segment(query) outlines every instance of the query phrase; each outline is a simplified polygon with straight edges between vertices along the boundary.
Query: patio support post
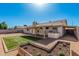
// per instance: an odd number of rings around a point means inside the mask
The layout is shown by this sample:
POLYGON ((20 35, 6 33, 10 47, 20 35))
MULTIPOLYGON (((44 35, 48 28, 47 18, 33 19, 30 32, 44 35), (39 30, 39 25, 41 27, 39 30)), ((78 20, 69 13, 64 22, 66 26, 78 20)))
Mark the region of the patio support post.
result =
POLYGON ((59 33, 61 38, 64 34, 64 28, 61 26, 57 28, 57 29, 59 33))
POLYGON ((76 29, 75 34, 78 40, 79 40, 79 27, 77 25, 76 29))
POLYGON ((45 40, 45 31, 46 33, 45 27, 43 27, 43 32, 44 38, 45 40))
POLYGON ((35 29, 35 38, 36 36, 36 27, 35 29))

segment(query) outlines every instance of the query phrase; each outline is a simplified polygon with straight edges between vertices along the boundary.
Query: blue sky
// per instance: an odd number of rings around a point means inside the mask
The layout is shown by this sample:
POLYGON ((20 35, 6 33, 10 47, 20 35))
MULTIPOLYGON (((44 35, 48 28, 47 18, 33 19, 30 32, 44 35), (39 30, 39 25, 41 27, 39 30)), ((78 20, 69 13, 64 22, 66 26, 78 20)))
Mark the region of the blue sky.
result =
POLYGON ((14 27, 16 24, 17 26, 20 25, 21 26, 25 24, 27 25, 31 25, 33 21, 36 21, 41 23, 42 22, 55 21, 56 20, 67 19, 68 23, 68 25, 70 25, 79 26, 79 4, 78 4, 74 3, 76 4, 71 3, 67 4, 69 3, 57 4, 53 3, 49 4, 45 4, 41 6, 37 5, 38 4, 28 3, 24 4, 20 3, 14 4, 16 3, 11 4, 13 3, 5 3, 7 4, 3 3, 5 4, 1 3, 3 4, 0 3, 0 22, 5 21, 9 26, 10 27, 14 27))

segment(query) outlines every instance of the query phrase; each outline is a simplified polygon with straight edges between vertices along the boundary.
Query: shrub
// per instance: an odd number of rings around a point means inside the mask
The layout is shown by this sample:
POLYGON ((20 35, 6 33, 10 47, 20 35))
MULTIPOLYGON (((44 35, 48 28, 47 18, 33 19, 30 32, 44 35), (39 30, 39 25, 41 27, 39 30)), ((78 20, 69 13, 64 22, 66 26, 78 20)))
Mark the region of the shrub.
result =
POLYGON ((64 56, 66 55, 62 52, 58 54, 60 55, 58 56, 64 56))

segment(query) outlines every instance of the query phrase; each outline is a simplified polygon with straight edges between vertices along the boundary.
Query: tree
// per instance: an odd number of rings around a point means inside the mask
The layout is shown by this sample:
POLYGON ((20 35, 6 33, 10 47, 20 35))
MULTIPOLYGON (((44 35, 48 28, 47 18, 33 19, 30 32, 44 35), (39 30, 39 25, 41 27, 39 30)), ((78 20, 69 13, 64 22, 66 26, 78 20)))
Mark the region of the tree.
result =
POLYGON ((0 22, 0 29, 2 29, 2 26, 0 22))
POLYGON ((7 22, 3 22, 1 23, 0 24, 0 29, 7 29, 8 27, 6 23, 7 22))
POLYGON ((4 29, 7 29, 8 26, 7 25, 5 22, 2 22, 4 29))
POLYGON ((26 26, 28 25, 23 25, 26 26))
POLYGON ((16 26, 13 28, 16 29, 18 27, 16 26))

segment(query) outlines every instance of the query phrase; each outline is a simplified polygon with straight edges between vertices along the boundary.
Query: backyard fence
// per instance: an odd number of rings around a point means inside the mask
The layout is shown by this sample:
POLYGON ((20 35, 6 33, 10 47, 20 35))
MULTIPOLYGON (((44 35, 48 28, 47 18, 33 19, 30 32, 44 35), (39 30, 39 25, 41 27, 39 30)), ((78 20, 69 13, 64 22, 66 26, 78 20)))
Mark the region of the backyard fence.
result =
POLYGON ((13 30, 6 29, 8 30, 0 30, 0 34, 4 34, 15 33, 23 33, 23 30, 19 30, 11 29, 13 30))

